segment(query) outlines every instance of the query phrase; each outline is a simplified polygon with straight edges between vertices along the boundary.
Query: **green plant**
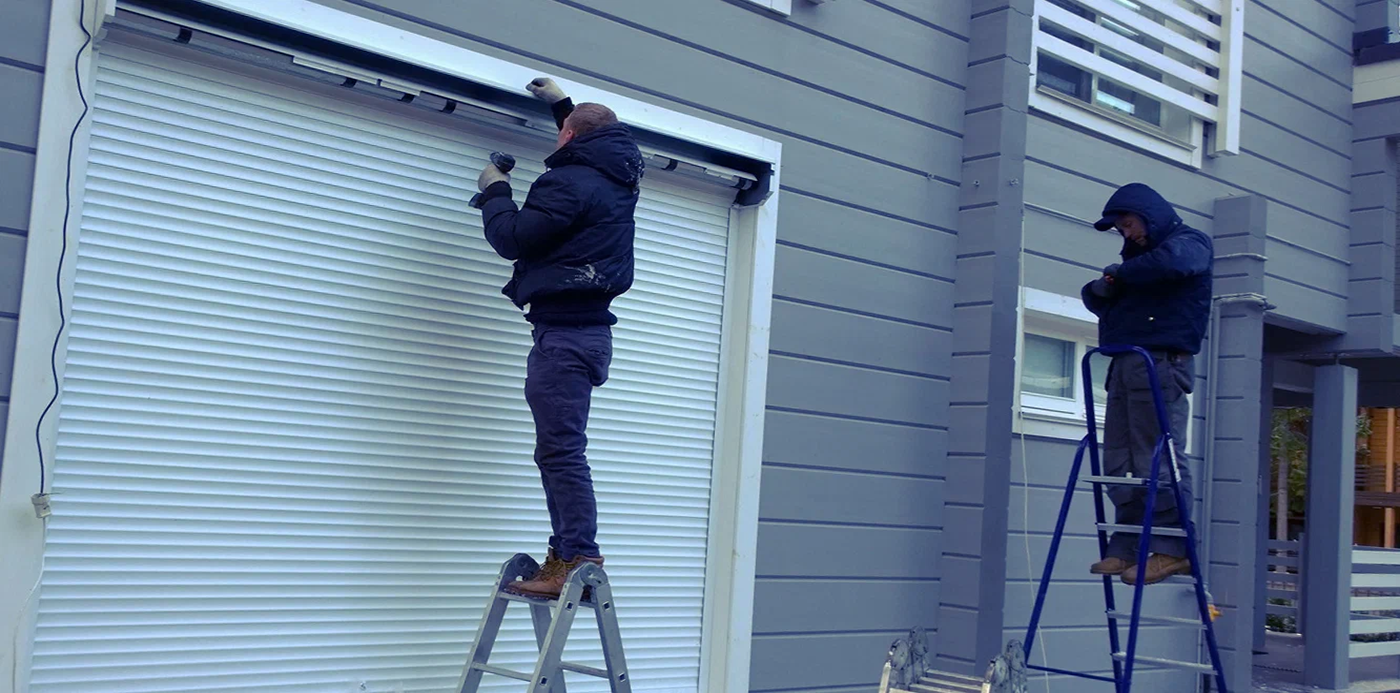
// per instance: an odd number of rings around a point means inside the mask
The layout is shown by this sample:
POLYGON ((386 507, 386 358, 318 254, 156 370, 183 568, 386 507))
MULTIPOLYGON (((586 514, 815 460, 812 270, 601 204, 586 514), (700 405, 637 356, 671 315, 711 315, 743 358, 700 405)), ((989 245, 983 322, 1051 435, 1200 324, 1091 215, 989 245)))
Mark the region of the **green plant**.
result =
MULTIPOLYGON (((1306 506, 1307 471, 1309 460, 1309 439, 1312 415, 1311 408, 1275 408, 1272 413, 1271 448, 1271 478, 1277 479, 1280 463, 1286 460, 1288 464, 1288 484, 1286 517, 1299 518, 1305 514, 1306 506)), ((1356 423, 1358 439, 1356 449, 1356 464, 1363 464, 1370 459, 1368 443, 1372 428, 1370 417, 1364 414, 1359 414, 1356 423)), ((1271 510, 1276 518, 1279 511, 1276 493, 1270 495, 1271 510)))

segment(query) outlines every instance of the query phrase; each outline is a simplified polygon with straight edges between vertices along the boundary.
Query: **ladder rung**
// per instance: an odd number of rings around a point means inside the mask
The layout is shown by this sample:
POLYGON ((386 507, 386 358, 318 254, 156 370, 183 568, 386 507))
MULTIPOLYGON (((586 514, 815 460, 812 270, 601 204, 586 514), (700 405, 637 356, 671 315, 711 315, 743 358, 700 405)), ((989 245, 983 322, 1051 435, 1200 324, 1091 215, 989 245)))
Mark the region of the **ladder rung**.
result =
MULTIPOLYGON (((1185 669, 1210 674, 1216 673, 1212 665, 1205 664, 1138 655, 1135 655, 1134 659, 1135 663, 1142 662, 1185 669)), ((1112 655, 1114 659, 1121 662, 1125 662, 1127 658, 1125 653, 1119 652, 1112 655)))
POLYGON ((607 670, 569 662, 560 662, 559 666, 561 669, 605 679, 611 679, 610 675, 607 670))
POLYGON ((951 687, 960 689, 969 688, 978 693, 980 692, 983 679, 970 677, 963 675, 939 671, 928 671, 921 676, 918 685, 951 687))
MULTIPOLYGON (((1144 614, 1139 617, 1140 622, 1145 623, 1154 623, 1168 625, 1172 625, 1189 626, 1197 628, 1204 628, 1204 624, 1198 619, 1158 616, 1153 616, 1144 614)), ((1115 620, 1130 621, 1132 617, 1130 613, 1112 611, 1107 613, 1108 617, 1115 620)))
MULTIPOLYGON (((498 596, 506 600, 535 605, 551 605, 557 602, 557 599, 539 598, 524 596, 502 591, 498 591, 498 596)), ((591 601, 583 601, 581 600, 578 605, 587 608, 594 608, 595 604, 591 601)))
POLYGON ((484 663, 473 663, 471 666, 481 671, 526 682, 530 682, 533 678, 533 674, 519 672, 501 667, 484 663))
MULTIPOLYGON (((1121 532, 1126 533, 1141 534, 1142 526, 1138 525, 1119 524, 1109 523, 1102 523, 1097 526, 1103 530, 1111 532, 1121 532)), ((1158 527, 1154 526, 1151 531, 1152 535, 1161 536, 1186 537, 1185 529, 1165 527, 1158 527)))
MULTIPOLYGON (((1142 478, 1113 476, 1084 476, 1079 478, 1081 481, 1099 484, 1114 485, 1145 486, 1147 480, 1142 478)), ((1169 488, 1168 484, 1158 484, 1165 488, 1169 488)))
POLYGON ((965 686, 960 684, 955 685, 943 682, 935 682, 931 684, 927 683, 917 683, 910 686, 910 693, 981 693, 982 689, 980 684, 976 687, 965 686))

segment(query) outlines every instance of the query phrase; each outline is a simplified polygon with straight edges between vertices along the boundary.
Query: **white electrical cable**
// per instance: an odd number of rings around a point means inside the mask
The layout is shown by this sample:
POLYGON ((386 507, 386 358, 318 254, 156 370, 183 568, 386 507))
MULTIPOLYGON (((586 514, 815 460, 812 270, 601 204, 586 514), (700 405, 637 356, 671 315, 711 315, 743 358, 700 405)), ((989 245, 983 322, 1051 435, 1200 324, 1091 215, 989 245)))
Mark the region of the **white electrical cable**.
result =
MULTIPOLYGON (((1025 241, 1026 229, 1023 219, 1018 254, 1018 302, 1017 319, 1018 323, 1014 390, 1015 394, 1015 407, 1023 473, 1023 527, 1022 531, 1027 564, 1028 580, 1034 573, 1030 535, 1030 475, 1027 451, 1024 413, 1020 395, 1020 381, 1024 361, 1025 329, 1024 317, 1026 298, 1025 271, 1025 241)), ((1046 637, 1038 637, 1042 656, 1046 666, 1051 665, 1046 644, 1046 637)), ((1042 675, 1046 688, 1046 693, 1051 693, 1050 674, 1043 671, 1042 675)))

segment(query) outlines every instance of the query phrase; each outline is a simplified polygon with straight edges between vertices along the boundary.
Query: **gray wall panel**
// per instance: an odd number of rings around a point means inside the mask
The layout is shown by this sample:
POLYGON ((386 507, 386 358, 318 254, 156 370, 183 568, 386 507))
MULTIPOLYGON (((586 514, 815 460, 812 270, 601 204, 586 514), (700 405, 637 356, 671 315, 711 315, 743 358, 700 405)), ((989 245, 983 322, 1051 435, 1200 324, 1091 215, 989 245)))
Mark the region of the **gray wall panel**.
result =
POLYGON ((28 229, 33 179, 34 154, 4 149, 0 149, 0 227, 17 230, 28 229))
POLYGON ((877 266, 823 253, 779 245, 775 266, 774 295, 814 302, 833 307, 885 316, 943 328, 951 327, 953 284, 945 280, 877 266))
MULTIPOLYGON (((1243 50, 1245 70, 1259 79, 1303 98, 1328 112, 1344 117, 1350 112, 1352 103, 1350 83, 1324 73, 1313 67, 1313 62, 1331 54, 1334 48, 1316 40, 1301 44, 1287 44, 1287 53, 1283 48, 1268 45, 1253 37, 1247 37, 1243 50)), ((1284 8, 1290 0, 1274 0, 1284 8)), ((1248 26, 1253 17, 1246 20, 1248 26)))
POLYGON ((0 233, 0 315, 17 315, 19 310, 26 245, 26 238, 15 234, 0 233))
POLYGON ((857 527, 828 524, 805 524, 763 521, 760 526, 756 572, 760 579, 829 577, 834 580, 855 579, 915 579, 935 583, 939 572, 937 560, 942 544, 942 532, 935 530, 905 528, 857 527), (829 547, 841 547, 841 560, 833 562, 829 547))
POLYGON ((936 377, 948 372, 947 354, 953 337, 949 331, 914 325, 777 299, 773 303, 772 327, 774 336, 769 346, 774 353, 797 354, 821 359, 902 371, 906 373, 936 377))
POLYGON ((760 504, 760 517, 765 520, 805 521, 892 525, 926 529, 942 527, 941 508, 943 481, 939 479, 914 479, 894 476, 766 465, 763 472, 764 491, 760 504))
POLYGON ((1266 120, 1301 138, 1311 140, 1329 149, 1347 153, 1351 147, 1350 116, 1346 113, 1336 113, 1325 110, 1301 96, 1286 90, 1284 85, 1275 84, 1246 73, 1242 81, 1242 110, 1253 117, 1266 120))
POLYGON ((782 195, 778 237, 781 242, 808 247, 838 250, 846 256, 945 278, 953 277, 956 249, 956 237, 953 233, 855 208, 835 202, 788 190, 782 195))
MULTIPOLYGON (((794 13, 787 20, 808 30, 877 55, 880 59, 961 83, 948 74, 948 67, 966 63, 967 40, 946 26, 938 26, 937 22, 946 22, 952 26, 965 26, 967 19, 965 8, 961 3, 939 3, 937 9, 943 13, 932 22, 911 21, 897 12, 872 12, 862 3, 839 2, 816 8, 805 7, 805 3, 794 3, 794 13)), ((747 5, 746 0, 737 0, 741 6, 747 5)))
POLYGON ((1247 35, 1267 45, 1282 47, 1309 46, 1306 59, 1308 67, 1344 84, 1350 84, 1352 63, 1350 38, 1355 24, 1316 3, 1296 0, 1274 0, 1270 1, 1248 0, 1245 10, 1247 35), (1345 37, 1345 43, 1336 39, 1345 37), (1330 46, 1331 52, 1322 49, 1330 46))
MULTIPOLYGON (((1351 175, 1350 149, 1336 150, 1318 140, 1316 131, 1296 133, 1272 122, 1250 114, 1243 114, 1242 118, 1241 147, 1254 152, 1267 152, 1269 158, 1281 165, 1297 171, 1303 171, 1323 180, 1333 182, 1345 179, 1351 175), (1280 141, 1290 141, 1292 146, 1284 147, 1276 146, 1280 141)), ((1330 126, 1340 130, 1345 128, 1338 124, 1330 126)))
MULTIPOLYGON (((867 0, 872 4, 892 9, 906 16, 937 27, 956 36, 967 37, 971 34, 970 23, 971 14, 967 2, 928 2, 924 0, 867 0)), ((800 3, 794 3, 795 7, 800 3)))
MULTIPOLYGON (((46 59, 46 55, 50 4, 48 0, 12 0, 4 4, 4 22, 0 29, 0 58, 19 62, 42 69, 46 59)), ((76 23, 76 9, 73 19, 76 23)))
POLYGON ((0 142, 32 150, 37 143, 39 116, 39 105, 41 101, 43 73, 32 69, 0 63, 0 87, 6 95, 4 100, 0 101, 0 142))
POLYGON ((13 358, 17 327, 17 319, 9 317, 0 317, 0 395, 4 395, 4 400, 8 402, 12 378, 13 358))
MULTIPOLYGON (((784 78, 836 92, 846 99, 903 115, 907 119, 928 124, 954 122, 961 113, 961 87, 955 82, 907 70, 892 70, 885 60, 807 32, 797 32, 780 22, 758 21, 753 10, 726 3, 658 3, 651 0, 582 0, 580 4, 672 39, 731 56, 740 56, 754 68, 770 71, 784 78)), ((907 41, 941 47, 943 54, 961 55, 966 46, 963 41, 910 21, 901 23, 919 33, 905 32, 907 41)), ((854 23, 874 14, 847 6, 842 10, 854 23)), ((947 72, 952 63, 934 66, 933 74, 947 72)), ((802 12, 799 7, 798 16, 826 16, 819 12, 802 12)), ((877 13, 878 18, 895 19, 890 13, 877 13)))
MULTIPOLYGON (((783 169, 782 188, 841 202, 856 208, 948 230, 956 229, 957 188, 916 173, 892 167, 844 152, 772 133, 773 138, 783 143, 783 169)), ((854 238, 840 246, 858 244, 854 238)))
POLYGON ((768 632, 779 631, 822 632, 830 630, 832 624, 840 624, 851 630, 878 631, 896 631, 910 627, 910 614, 934 614, 937 610, 939 590, 938 582, 889 580, 823 581, 804 579, 763 579, 756 584, 754 623, 755 630, 768 632))
POLYGON ((924 478, 942 478, 947 444, 947 431, 934 429, 845 419, 796 412, 769 411, 766 418, 763 460, 767 462, 914 476, 924 478))
POLYGON ((946 425, 949 384, 945 381, 775 355, 770 359, 769 378, 769 405, 794 410, 819 412, 865 419, 937 427, 946 425))

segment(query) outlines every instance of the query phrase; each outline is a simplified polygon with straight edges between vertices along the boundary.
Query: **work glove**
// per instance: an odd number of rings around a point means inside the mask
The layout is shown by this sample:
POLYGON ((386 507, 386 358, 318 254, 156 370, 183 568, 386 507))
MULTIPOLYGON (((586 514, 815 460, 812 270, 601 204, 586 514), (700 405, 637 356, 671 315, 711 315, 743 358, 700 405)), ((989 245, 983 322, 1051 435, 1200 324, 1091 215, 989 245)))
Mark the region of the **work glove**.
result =
POLYGON ((491 185, 497 182, 510 182, 510 176, 502 171, 494 164, 488 164, 481 172, 478 179, 478 189, 483 192, 491 185))
POLYGON ((531 94, 551 105, 566 98, 566 94, 555 83, 551 78, 543 77, 532 80, 526 87, 531 94))

